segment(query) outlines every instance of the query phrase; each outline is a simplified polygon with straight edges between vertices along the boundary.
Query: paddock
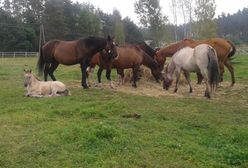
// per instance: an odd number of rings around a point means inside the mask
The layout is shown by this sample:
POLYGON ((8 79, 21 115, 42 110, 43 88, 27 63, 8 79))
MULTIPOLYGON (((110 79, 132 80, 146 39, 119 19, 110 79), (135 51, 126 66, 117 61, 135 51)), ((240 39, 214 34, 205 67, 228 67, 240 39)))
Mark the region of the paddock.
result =
MULTIPOLYGON (((172 167, 181 167, 180 165, 187 167, 221 167, 248 166, 248 147, 247 143, 248 135, 248 73, 247 69, 248 55, 236 55, 233 61, 237 82, 234 87, 230 87, 230 77, 228 73, 224 74, 224 81, 218 89, 215 96, 209 100, 202 96, 205 85, 196 85, 196 78, 194 74, 191 75, 193 86, 193 94, 188 94, 188 85, 181 83, 175 95, 172 88, 167 92, 162 89, 162 83, 158 84, 150 80, 142 79, 137 82, 138 88, 132 88, 128 80, 125 84, 114 89, 109 88, 109 84, 103 76, 103 88, 93 87, 85 91, 80 85, 81 79, 81 73, 79 65, 71 66, 60 66, 55 72, 58 79, 67 85, 73 96, 67 97, 58 97, 50 99, 34 99, 24 96, 23 75, 23 66, 27 65, 35 71, 37 57, 27 58, 1 58, 0 63, 0 104, 1 108, 0 113, 0 165, 8 165, 8 167, 34 167, 40 165, 50 167, 54 165, 61 167, 68 167, 79 164, 89 167, 129 167, 131 162, 134 167, 154 167, 158 165, 172 167)), ((116 71, 112 70, 113 81, 117 81, 116 71)), ((96 79, 96 73, 93 78, 96 79)))

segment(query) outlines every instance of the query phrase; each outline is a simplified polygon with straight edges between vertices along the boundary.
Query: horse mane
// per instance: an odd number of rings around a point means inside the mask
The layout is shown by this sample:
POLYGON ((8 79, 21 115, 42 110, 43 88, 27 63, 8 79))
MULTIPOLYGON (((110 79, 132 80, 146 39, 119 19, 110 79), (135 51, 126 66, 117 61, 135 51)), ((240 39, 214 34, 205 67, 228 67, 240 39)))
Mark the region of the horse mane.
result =
POLYGON ((194 42, 195 40, 187 38, 185 38, 182 40, 183 42, 187 41, 194 42))
POLYGON ((96 46, 102 45, 106 43, 107 41, 105 38, 93 36, 91 36, 84 38, 80 38, 79 41, 81 43, 87 46, 87 47, 96 46))
POLYGON ((32 73, 32 74, 36 80, 41 81, 37 76, 32 73))
POLYGON ((151 56, 153 59, 156 54, 156 51, 145 42, 144 41, 139 44, 140 48, 144 51, 150 56, 151 56))

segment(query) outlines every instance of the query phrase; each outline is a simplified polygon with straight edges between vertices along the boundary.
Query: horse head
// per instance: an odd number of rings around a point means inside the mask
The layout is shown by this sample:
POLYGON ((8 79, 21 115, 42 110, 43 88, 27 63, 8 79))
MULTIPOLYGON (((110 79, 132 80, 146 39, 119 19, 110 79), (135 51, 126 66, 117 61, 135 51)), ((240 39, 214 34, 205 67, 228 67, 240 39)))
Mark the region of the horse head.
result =
POLYGON ((26 87, 30 85, 32 81, 32 70, 30 69, 28 70, 24 69, 24 87, 26 87))
POLYGON ((167 76, 163 78, 163 89, 168 90, 171 85, 173 80, 167 77, 169 76, 165 75, 167 76))
POLYGON ((118 53, 116 47, 116 45, 114 41, 114 37, 110 37, 109 34, 107 38, 107 43, 104 49, 108 55, 111 59, 117 59, 118 57, 118 53))
POLYGON ((169 77, 168 73, 168 69, 169 67, 167 63, 167 67, 166 65, 165 70, 164 74, 165 72, 165 77, 163 77, 163 89, 168 90, 172 83, 173 79, 170 77, 169 77))
POLYGON ((166 57, 165 57, 157 52, 156 51, 155 60, 158 64, 158 65, 161 72, 164 68, 164 64, 166 60, 166 57))

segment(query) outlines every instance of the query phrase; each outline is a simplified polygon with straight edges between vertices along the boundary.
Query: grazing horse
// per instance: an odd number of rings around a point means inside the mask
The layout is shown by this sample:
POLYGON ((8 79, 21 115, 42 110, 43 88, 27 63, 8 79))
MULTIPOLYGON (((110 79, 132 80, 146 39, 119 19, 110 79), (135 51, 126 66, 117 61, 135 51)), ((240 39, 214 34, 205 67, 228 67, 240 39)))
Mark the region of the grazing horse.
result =
POLYGON ((31 70, 24 70, 25 74, 24 75, 24 86, 27 90, 26 96, 29 97, 47 97, 62 96, 66 96, 70 95, 70 91, 67 89, 66 85, 59 81, 40 81, 32 74, 31 70))
POLYGON ((218 84, 219 80, 219 73, 218 60, 215 49, 213 49, 210 45, 204 44, 200 44, 194 48, 186 47, 182 49, 177 52, 172 56, 172 60, 166 69, 166 74, 163 83, 163 88, 167 90, 172 83, 173 77, 173 73, 176 72, 176 84, 174 92, 177 92, 178 88, 178 84, 180 75, 182 70, 184 71, 184 75, 190 87, 190 94, 192 91, 192 87, 190 81, 190 76, 189 72, 200 72, 204 79, 206 84, 205 96, 209 98, 210 98, 211 94, 216 88, 218 84))
MULTIPOLYGON (((155 50, 148 45, 143 40, 143 42, 135 46, 138 46, 140 48, 150 56, 158 63, 159 62, 159 58, 156 53, 160 48, 156 48, 155 50)), ((161 72, 164 68, 164 65, 160 64, 158 64, 160 70, 161 72)))
POLYGON ((117 73, 119 74, 121 78, 121 82, 119 83, 123 83, 124 77, 124 69, 131 68, 133 69, 133 81, 132 85, 133 87, 137 87, 136 83, 137 79, 137 75, 140 65, 144 65, 151 69, 152 74, 157 81, 162 78, 162 75, 160 70, 156 61, 139 47, 140 46, 134 45, 126 45, 121 47, 117 47, 117 51, 118 55, 117 59, 114 59, 113 62, 109 63, 108 58, 106 54, 106 52, 101 52, 96 54, 92 59, 90 65, 90 69, 94 68, 96 64, 97 65, 99 66, 99 69, 97 73, 98 77, 98 82, 101 83, 101 74, 103 70, 103 69, 107 69, 106 76, 109 81, 111 81, 110 77, 111 69, 112 68, 113 68, 117 69, 117 73))
MULTIPOLYGON (((231 75, 232 81, 231 86, 233 86, 235 82, 234 71, 229 58, 233 56, 235 54, 236 50, 235 46, 234 45, 231 41, 220 38, 210 38, 212 39, 200 40, 185 39, 175 43, 174 43, 166 47, 160 49, 157 53, 158 59, 158 63, 164 65, 165 59, 165 57, 170 57, 176 53, 178 51, 186 46, 194 48, 200 44, 207 44, 214 48, 216 50, 219 63, 221 81, 223 80, 224 66, 225 65, 228 69, 231 75)), ((198 74, 198 83, 200 83, 202 79, 199 79, 200 76, 198 74)))
POLYGON ((37 66, 40 73, 44 72, 45 81, 47 81, 47 75, 49 74, 51 78, 55 81, 56 79, 53 74, 53 73, 59 64, 68 65, 80 64, 81 68, 82 76, 82 85, 84 88, 88 88, 86 81, 86 70, 93 55, 100 51, 105 50, 107 54, 113 57, 117 56, 116 47, 113 41, 113 39, 108 36, 107 39, 98 37, 90 37, 73 41, 66 41, 52 40, 43 45, 40 51, 40 56, 38 60, 37 66))

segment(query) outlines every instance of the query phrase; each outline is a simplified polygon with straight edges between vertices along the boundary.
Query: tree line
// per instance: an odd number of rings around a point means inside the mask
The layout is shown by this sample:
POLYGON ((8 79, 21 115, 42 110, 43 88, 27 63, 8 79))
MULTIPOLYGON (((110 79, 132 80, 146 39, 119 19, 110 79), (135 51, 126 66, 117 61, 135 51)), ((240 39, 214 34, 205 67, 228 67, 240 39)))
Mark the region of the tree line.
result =
POLYGON ((136 43, 144 40, 141 32, 139 28, 131 19, 127 17, 123 19, 122 18, 118 10, 114 10, 112 14, 106 14, 100 9, 95 7, 91 4, 87 3, 74 3, 70 0, 2 0, 0 8, 0 51, 38 51, 40 35, 40 26, 43 24, 46 41, 51 39, 72 40, 90 36, 107 36, 108 34, 115 35, 116 40, 120 45, 126 42, 131 43, 136 43))
POLYGON ((112 14, 105 13, 100 9, 89 3, 74 3, 70 0, 0 0, 0 51, 38 51, 40 35, 40 28, 43 24, 46 41, 51 39, 72 40, 89 36, 107 36, 108 34, 115 35, 116 42, 119 44, 130 43, 138 43, 144 40, 150 40, 152 46, 161 46, 165 42, 170 42, 179 40, 185 38, 192 38, 199 39, 219 36, 233 40, 236 44, 248 43, 248 22, 244 22, 248 17, 248 7, 232 15, 223 14, 214 20, 215 11, 216 7, 215 0, 171 0, 173 17, 173 24, 168 23, 168 17, 162 14, 162 10, 159 0, 136 0, 134 3, 135 11, 139 17, 139 21, 142 26, 137 26, 129 17, 123 18, 118 10, 114 9, 112 14), (183 18, 184 23, 180 25, 177 24, 177 18, 183 18))

